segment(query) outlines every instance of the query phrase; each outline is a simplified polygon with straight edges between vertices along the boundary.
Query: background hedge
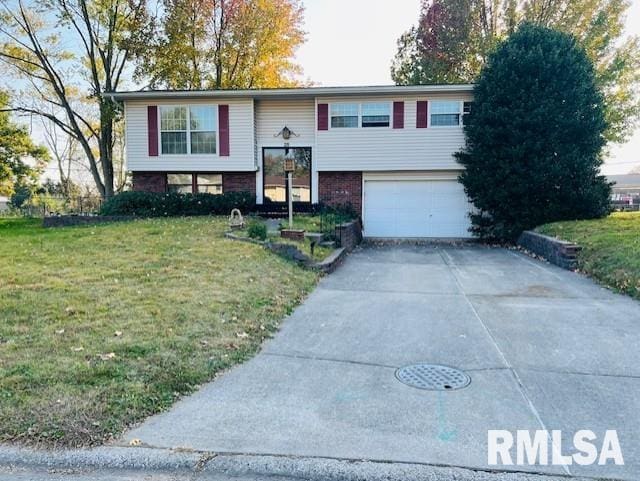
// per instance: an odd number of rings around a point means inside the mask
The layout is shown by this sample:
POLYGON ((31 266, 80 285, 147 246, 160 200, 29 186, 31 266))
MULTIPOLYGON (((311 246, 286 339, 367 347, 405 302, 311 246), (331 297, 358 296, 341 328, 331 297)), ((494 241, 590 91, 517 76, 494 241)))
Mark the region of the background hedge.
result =
POLYGON ((160 193, 127 191, 116 195, 104 203, 100 211, 101 215, 116 215, 150 217, 188 216, 207 215, 229 215, 233 208, 238 208, 244 214, 255 210, 255 196, 248 192, 233 192, 217 195, 205 193, 190 194, 174 193, 160 193))

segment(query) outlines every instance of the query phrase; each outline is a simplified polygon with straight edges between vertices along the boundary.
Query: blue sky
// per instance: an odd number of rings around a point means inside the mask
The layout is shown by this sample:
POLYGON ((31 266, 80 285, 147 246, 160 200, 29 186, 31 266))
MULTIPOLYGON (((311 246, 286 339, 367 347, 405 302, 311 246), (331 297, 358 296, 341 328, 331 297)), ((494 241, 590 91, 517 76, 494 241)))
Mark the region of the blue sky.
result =
MULTIPOLYGON (((320 85, 372 85, 391 84, 390 64, 396 50, 396 39, 417 20, 421 0, 305 0, 307 41, 298 51, 297 59, 304 69, 304 76, 320 85)), ((613 146, 604 168, 604 174, 626 173, 635 166, 640 166, 640 129, 637 129, 632 139, 624 145, 613 146)), ((633 1, 627 21, 627 34, 640 35, 640 1, 633 1)))

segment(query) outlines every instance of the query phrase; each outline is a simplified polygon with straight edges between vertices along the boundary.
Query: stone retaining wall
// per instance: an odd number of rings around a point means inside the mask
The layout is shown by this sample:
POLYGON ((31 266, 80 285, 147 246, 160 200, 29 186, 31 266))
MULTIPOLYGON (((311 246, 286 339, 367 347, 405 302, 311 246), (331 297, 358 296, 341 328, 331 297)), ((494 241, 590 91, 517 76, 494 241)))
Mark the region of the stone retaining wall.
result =
POLYGON ((518 240, 518 245, 527 250, 546 259, 551 263, 566 269, 573 270, 577 267, 577 256, 582 247, 574 243, 554 238, 532 231, 524 231, 520 236, 518 240))

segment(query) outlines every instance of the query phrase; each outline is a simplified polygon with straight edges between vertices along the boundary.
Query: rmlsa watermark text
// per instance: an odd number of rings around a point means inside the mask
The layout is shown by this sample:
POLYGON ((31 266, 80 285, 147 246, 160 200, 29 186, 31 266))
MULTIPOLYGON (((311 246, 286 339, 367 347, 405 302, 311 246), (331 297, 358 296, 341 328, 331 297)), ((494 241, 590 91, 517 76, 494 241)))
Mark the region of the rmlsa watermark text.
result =
POLYGON ((624 461, 618 436, 616 430, 606 430, 601 439, 591 430, 578 430, 573 437, 573 446, 568 449, 562 445, 562 431, 558 430, 549 431, 545 430, 517 430, 514 435, 510 430, 488 430, 488 464, 509 466, 516 465, 569 465, 573 464, 582 465, 604 465, 611 461, 617 465, 623 465, 624 461))

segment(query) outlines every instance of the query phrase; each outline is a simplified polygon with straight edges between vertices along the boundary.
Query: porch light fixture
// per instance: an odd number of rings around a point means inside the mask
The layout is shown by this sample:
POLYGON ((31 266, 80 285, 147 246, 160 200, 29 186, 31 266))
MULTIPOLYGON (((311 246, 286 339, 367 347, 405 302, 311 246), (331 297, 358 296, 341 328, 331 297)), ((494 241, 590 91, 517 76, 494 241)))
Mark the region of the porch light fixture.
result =
POLYGON ((281 131, 274 135, 274 137, 283 136, 281 137, 285 140, 289 140, 292 136, 294 137, 298 137, 299 135, 294 133, 293 131, 286 126, 281 130, 281 131))

